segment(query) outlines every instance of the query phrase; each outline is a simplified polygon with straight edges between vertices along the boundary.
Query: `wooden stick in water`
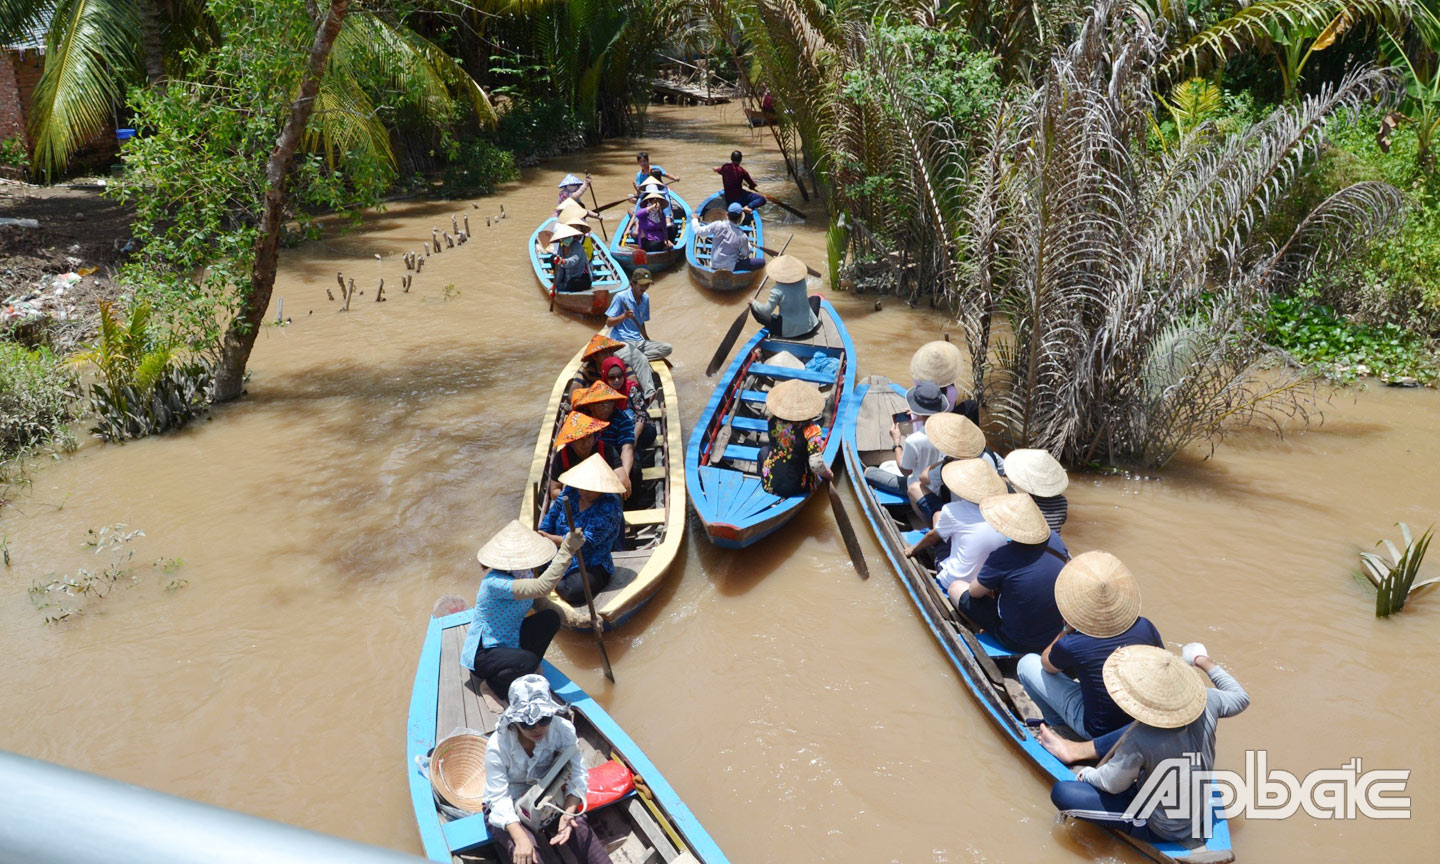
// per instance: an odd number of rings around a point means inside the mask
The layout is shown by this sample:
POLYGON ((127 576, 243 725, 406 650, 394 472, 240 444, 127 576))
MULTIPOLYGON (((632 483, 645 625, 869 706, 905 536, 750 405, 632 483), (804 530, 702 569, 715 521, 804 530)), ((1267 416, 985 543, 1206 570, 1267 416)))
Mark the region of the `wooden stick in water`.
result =
MULTIPOLYGON (((611 683, 616 682, 603 640, 602 625, 595 608, 593 595, 587 569, 584 561, 583 548, 575 553, 581 577, 590 617, 591 626, 601 655, 604 674, 611 683)), ((569 498, 561 498, 570 530, 574 530, 575 524, 574 512, 569 498)))

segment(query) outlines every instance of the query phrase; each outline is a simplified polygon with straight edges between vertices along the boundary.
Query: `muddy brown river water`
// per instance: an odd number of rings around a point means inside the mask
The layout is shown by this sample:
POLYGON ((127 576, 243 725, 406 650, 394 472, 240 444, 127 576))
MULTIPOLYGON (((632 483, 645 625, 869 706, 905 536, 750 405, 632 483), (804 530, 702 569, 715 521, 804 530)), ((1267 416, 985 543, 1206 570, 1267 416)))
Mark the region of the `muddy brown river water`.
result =
MULTIPOLYGON (((478 202, 396 203, 354 232, 284 253, 277 292, 294 324, 265 330, 254 354, 249 397, 180 435, 119 446, 90 445, 33 473, 33 488, 0 515, 14 565, 0 571, 0 747, 201 800, 400 850, 420 851, 405 782, 405 712, 426 619, 438 594, 475 592, 475 548, 517 512, 537 426, 555 374, 594 326, 548 312, 524 252, 529 233, 550 208, 562 172, 592 170, 603 202, 622 195, 639 142, 617 141, 525 173, 525 182, 478 202), (81 617, 47 628, 25 594, 33 579, 96 565, 85 531, 119 522, 147 533, 133 544, 140 583, 115 591, 81 617), (475 241, 431 259, 408 295, 398 291, 403 254, 454 214, 469 215, 475 241), (344 315, 324 295, 339 269, 368 289, 344 315), (172 578, 150 564, 162 557, 184 560, 172 578), (384 274, 390 302, 373 304, 373 282, 384 274)), ((689 536, 663 590, 645 611, 608 639, 618 684, 605 684, 590 637, 562 633, 549 657, 599 699, 641 744, 734 862, 1138 862, 1138 854, 1089 827, 1056 823, 1043 780, 1019 763, 935 644, 861 521, 874 576, 857 580, 821 499, 778 536, 738 554, 689 536)), ((1434 730, 1440 594, 1419 597, 1393 620, 1373 618, 1373 593, 1354 582, 1358 549, 1440 516, 1440 393, 1374 389, 1335 395, 1317 427, 1233 436, 1208 460, 1190 453, 1157 478, 1076 476, 1066 537, 1073 551, 1102 547, 1122 557, 1141 578, 1145 611, 1172 645, 1199 639, 1252 693, 1252 708, 1220 726, 1218 765, 1239 770, 1247 748, 1266 748, 1271 766, 1302 774, 1360 758, 1365 768, 1410 768, 1411 820, 1241 819, 1231 826, 1240 861, 1439 860, 1440 750, 1434 730)), ((644 142, 693 204, 717 186, 709 170, 738 145, 763 188, 800 203, 768 138, 752 137, 734 107, 655 110, 644 142)), ((742 298, 701 293, 680 269, 654 287, 652 335, 673 342, 686 433, 710 391, 702 369, 742 298)), ((944 330, 943 316, 828 291, 848 321, 864 373, 906 380, 911 350, 944 330)), ((769 223, 769 240, 824 268, 824 221, 769 223)))

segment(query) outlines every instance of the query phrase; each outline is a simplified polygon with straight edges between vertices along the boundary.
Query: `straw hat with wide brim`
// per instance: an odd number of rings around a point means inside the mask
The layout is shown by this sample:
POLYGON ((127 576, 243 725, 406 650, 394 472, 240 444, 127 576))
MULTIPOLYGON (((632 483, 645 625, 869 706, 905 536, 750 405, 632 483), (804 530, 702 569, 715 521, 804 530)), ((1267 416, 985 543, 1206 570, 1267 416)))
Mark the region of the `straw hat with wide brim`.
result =
POLYGON ((1016 449, 1004 458, 1006 477, 1017 489, 1041 497, 1049 497, 1061 494, 1068 486, 1068 477, 1062 465, 1048 451, 1037 449, 1016 449))
POLYGON ((430 756, 429 774, 433 789, 445 802, 467 812, 478 813, 482 808, 482 795, 485 784, 485 766, 486 738, 472 734, 459 734, 442 740, 435 747, 430 756))
POLYGON ((1039 544, 1047 542, 1051 530, 1038 506, 1030 495, 1023 493, 1011 493, 992 496, 981 501, 979 505, 982 516, 989 525, 1008 539, 1021 544, 1039 544))
POLYGON ((1115 556, 1099 549, 1077 555, 1062 568, 1055 585, 1055 598, 1062 617, 1080 633, 1097 638, 1109 638, 1127 632, 1139 617, 1141 600, 1138 584, 1130 570, 1115 556))
POLYGON ((792 283, 804 281, 808 275, 807 266, 798 257, 787 255, 780 255, 772 260, 766 265, 765 273, 777 283, 792 283))
POLYGON ((556 545, 516 520, 512 520, 477 551, 477 560, 484 566, 494 570, 515 571, 529 570, 547 564, 556 554, 556 545))
POLYGON ((577 226, 562 222, 553 229, 550 239, 552 244, 566 239, 585 235, 588 231, 588 225, 584 231, 577 226))
POLYGON ((561 474, 557 479, 565 486, 592 492, 606 494, 623 494, 624 486, 612 469, 599 453, 595 453, 580 463, 561 474))
POLYGON ((653 201, 663 204, 667 202, 665 196, 655 192, 652 192, 644 196, 643 201, 647 203, 653 201))
POLYGON ((1188 725, 1204 714, 1207 698, 1207 689, 1199 672, 1166 649, 1148 645, 1132 645, 1119 648, 1110 655, 1103 668, 1103 678, 1107 691, 1118 706, 1137 721, 1158 728, 1177 728, 1188 725))
POLYGON ((766 407, 771 414, 783 420, 792 421, 803 421, 818 417, 824 409, 825 398, 817 386, 811 383, 797 380, 788 380, 776 385, 766 396, 766 407))
POLYGON ((1008 493, 1006 484, 989 462, 978 458, 961 458, 947 464, 942 468, 941 474, 944 485, 955 495, 962 499, 977 504, 987 498, 1008 493))
POLYGON ((978 457, 984 451, 986 444, 983 432, 972 422, 962 415, 951 413, 942 413, 929 416, 925 422, 924 430, 929 441, 946 456, 958 459, 967 459, 978 457))
POLYGON ((588 212, 584 207, 570 198, 561 207, 557 219, 560 223, 572 224, 578 228, 582 226, 589 228, 585 221, 588 212))
POLYGON ((914 381, 931 381, 942 387, 954 384, 958 381, 965 370, 965 356, 959 347, 947 341, 940 340, 927 343, 919 348, 912 357, 910 366, 911 376, 914 381))

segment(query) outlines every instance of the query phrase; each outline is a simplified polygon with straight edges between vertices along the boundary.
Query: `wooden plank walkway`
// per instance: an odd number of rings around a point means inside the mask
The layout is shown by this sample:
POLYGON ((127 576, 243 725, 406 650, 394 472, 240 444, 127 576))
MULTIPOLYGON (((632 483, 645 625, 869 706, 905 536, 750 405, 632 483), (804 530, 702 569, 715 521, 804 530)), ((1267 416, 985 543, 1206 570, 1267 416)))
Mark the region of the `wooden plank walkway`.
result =
POLYGON ((728 103, 734 98, 734 93, 727 88, 706 88, 682 81, 656 78, 651 81, 652 95, 663 101, 671 101, 681 104, 695 104, 710 105, 728 103))

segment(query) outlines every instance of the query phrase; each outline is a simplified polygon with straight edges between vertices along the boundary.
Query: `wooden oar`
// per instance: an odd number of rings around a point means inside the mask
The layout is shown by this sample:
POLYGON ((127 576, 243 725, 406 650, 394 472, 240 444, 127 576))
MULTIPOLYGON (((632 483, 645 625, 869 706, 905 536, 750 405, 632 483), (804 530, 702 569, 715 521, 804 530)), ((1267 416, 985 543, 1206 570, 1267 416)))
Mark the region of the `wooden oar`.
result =
POLYGON ((723 457, 729 441, 733 433, 733 421, 740 407, 741 401, 738 391, 743 390, 743 380, 737 388, 737 395, 731 410, 727 416, 725 424, 717 434, 715 439, 712 443, 708 464, 713 465, 718 464, 723 457))
MULTIPOLYGON (((549 242, 553 232, 541 231, 537 238, 538 245, 541 247, 541 254, 548 254, 549 242)), ((552 264, 552 282, 549 293, 550 297, 549 312, 553 313, 555 304, 557 289, 555 282, 555 277, 554 268, 552 264)))
POLYGON ((767 197, 767 201, 774 204, 784 210, 802 219, 807 219, 806 215, 800 211, 781 201, 775 198, 771 198, 767 197))
MULTIPOLYGON (((591 586, 583 556, 583 548, 575 553, 578 564, 589 612, 592 629, 601 655, 604 675, 610 682, 615 683, 612 667, 603 641, 602 630, 602 623, 596 611, 591 586)), ((562 500, 570 530, 574 530, 576 524, 570 499, 567 497, 562 500)))
MULTIPOLYGON (((778 253, 766 247, 760 246, 759 249, 773 258, 778 257, 784 253, 778 253)), ((823 274, 807 265, 807 273, 811 276, 818 278, 822 277, 823 274)))
POLYGON ((594 212, 599 213, 612 208, 621 204, 631 202, 632 197, 626 197, 594 208, 594 212))
MULTIPOLYGON (((706 377, 713 376, 724 363, 744 327, 745 322, 750 312, 750 305, 748 301, 744 308, 733 323, 706 369, 706 377)), ((763 278, 752 299, 758 296, 769 280, 768 275, 763 278)), ((791 234, 779 253, 783 255, 793 237, 791 234)))
MULTIPOLYGON (((607 244, 609 243, 608 232, 602 217, 599 221, 603 236, 607 244)), ((598 209, 598 200, 592 183, 589 190, 592 198, 592 206, 596 206, 598 209)), ((599 210, 597 209, 594 211, 598 214, 599 210)))
POLYGON ((848 554, 856 571, 862 579, 869 579, 869 569, 841 496, 835 488, 833 480, 826 483, 826 487, 833 514, 848 554))

